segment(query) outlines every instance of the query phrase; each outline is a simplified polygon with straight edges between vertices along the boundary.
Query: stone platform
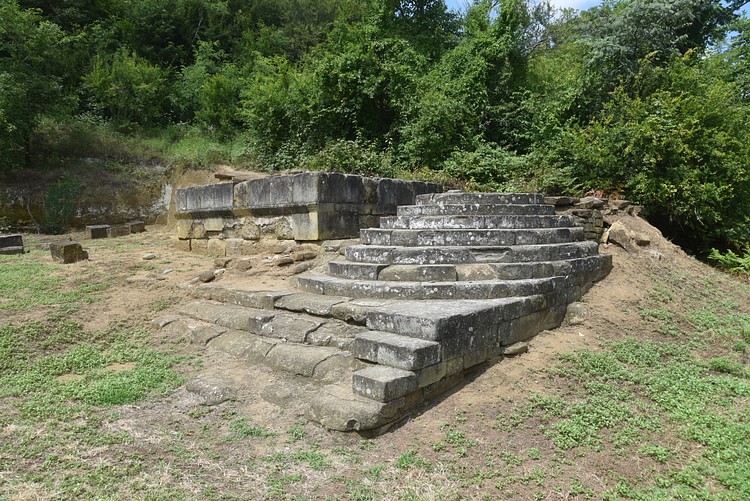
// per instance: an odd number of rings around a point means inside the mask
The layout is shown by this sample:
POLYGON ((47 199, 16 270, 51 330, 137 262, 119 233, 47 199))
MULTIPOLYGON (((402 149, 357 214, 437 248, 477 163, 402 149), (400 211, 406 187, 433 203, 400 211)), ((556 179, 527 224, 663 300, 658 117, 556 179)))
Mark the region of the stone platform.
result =
POLYGON ((568 304, 578 299, 611 269, 611 256, 598 254, 598 244, 584 240, 584 231, 568 216, 561 216, 537 194, 491 194, 450 192, 415 196, 415 205, 399 206, 395 216, 381 218, 380 228, 362 229, 360 244, 347 247, 343 258, 331 261, 326 275, 309 273, 298 277, 298 290, 280 293, 227 288, 211 283, 192 288, 193 301, 183 307, 181 317, 165 324, 164 329, 189 330, 195 342, 267 366, 295 382, 265 391, 267 400, 301 409, 308 418, 330 429, 380 432, 414 409, 461 382, 466 374, 501 355, 508 346, 561 324, 568 304))

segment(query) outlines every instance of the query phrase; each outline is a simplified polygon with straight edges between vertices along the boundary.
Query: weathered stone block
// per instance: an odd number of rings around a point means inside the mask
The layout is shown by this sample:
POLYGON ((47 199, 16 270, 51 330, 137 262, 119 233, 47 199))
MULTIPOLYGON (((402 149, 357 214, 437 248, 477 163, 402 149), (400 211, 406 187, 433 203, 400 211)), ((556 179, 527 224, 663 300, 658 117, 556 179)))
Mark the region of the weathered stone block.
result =
POLYGON ((107 236, 110 238, 115 238, 130 235, 130 228, 125 225, 112 225, 107 230, 107 236))
POLYGON ((88 253, 82 249, 82 247, 79 243, 70 241, 71 242, 55 242, 49 245, 52 258, 65 264, 73 263, 84 260, 88 260, 88 253))
POLYGON ((176 212, 222 212, 231 211, 233 204, 233 183, 220 183, 215 184, 178 189, 176 191, 176 212))
POLYGON ((221 239, 213 238, 208 240, 206 251, 209 256, 218 257, 222 257, 226 256, 227 246, 226 241, 221 239))
POLYGON ((418 383, 417 376, 412 372, 378 365, 355 372, 352 378, 352 386, 354 393, 381 402, 388 402, 400 397, 404 396, 418 389, 418 383))
POLYGON ((191 251, 200 254, 207 254, 208 250, 208 239, 198 239, 194 238, 190 240, 191 244, 191 251))
POLYGON ((370 331, 361 333, 356 336, 352 351, 355 356, 361 359, 406 370, 416 370, 439 363, 441 355, 441 348, 438 343, 380 331, 370 331))
POLYGON ((6 235, 0 235, 0 254, 5 255, 19 254, 23 254, 25 250, 24 249, 23 239, 21 234, 10 234, 6 235))
POLYGON ((146 231, 145 224, 143 221, 130 221, 124 224, 129 228, 131 234, 132 233, 137 233, 144 232, 146 231))
POLYGON ((109 234, 110 225, 90 225, 86 227, 86 235, 88 239, 93 239, 108 238, 109 234))
POLYGON ((243 254, 243 246, 245 242, 244 240, 235 238, 229 238, 224 240, 225 244, 225 250, 226 256, 239 256, 243 254))
POLYGON ((179 239, 175 241, 175 249, 176 249, 180 251, 190 252, 191 250, 191 241, 188 239, 179 239))

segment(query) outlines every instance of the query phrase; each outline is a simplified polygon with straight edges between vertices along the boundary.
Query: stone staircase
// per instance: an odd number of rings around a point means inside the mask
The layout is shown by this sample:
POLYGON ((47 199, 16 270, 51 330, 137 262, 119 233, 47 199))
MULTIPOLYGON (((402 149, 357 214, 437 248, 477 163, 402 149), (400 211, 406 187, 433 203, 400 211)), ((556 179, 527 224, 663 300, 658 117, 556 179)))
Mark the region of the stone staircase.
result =
POLYGON ((361 230, 361 244, 347 247, 343 259, 331 261, 327 275, 310 274, 298 276, 298 292, 268 292, 227 288, 209 283, 192 289, 193 301, 182 306, 181 317, 171 328, 188 329, 194 341, 268 367, 290 379, 281 388, 268 388, 263 397, 283 405, 293 404, 309 418, 335 430, 381 431, 412 409, 459 383, 469 370, 504 353, 505 347, 561 324, 568 303, 579 299, 594 282, 604 277, 611 268, 611 256, 598 254, 597 243, 584 240, 583 228, 576 227, 570 216, 558 216, 539 194, 489 194, 452 192, 416 196, 416 205, 399 207, 397 216, 381 218, 381 228, 361 230))

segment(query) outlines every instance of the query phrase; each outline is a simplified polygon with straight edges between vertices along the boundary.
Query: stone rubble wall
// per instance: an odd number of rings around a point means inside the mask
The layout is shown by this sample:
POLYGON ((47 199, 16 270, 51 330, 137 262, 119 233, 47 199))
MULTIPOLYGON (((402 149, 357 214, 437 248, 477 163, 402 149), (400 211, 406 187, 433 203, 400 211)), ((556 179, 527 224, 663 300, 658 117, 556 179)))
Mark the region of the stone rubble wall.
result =
POLYGON ((381 216, 396 214, 396 206, 412 204, 417 195, 442 191, 442 186, 430 183, 366 177, 336 173, 307 172, 236 182, 228 182, 180 189, 176 190, 176 229, 179 249, 221 257, 254 254, 258 243, 263 240, 316 241, 358 237, 360 229, 377 226, 381 216))
POLYGON ((574 224, 584 228, 584 239, 600 242, 605 232, 605 216, 617 214, 623 212, 633 215, 639 215, 642 208, 625 200, 613 199, 606 200, 591 196, 582 198, 561 196, 545 197, 545 204, 554 205, 556 214, 561 215, 571 215, 574 219, 574 224))

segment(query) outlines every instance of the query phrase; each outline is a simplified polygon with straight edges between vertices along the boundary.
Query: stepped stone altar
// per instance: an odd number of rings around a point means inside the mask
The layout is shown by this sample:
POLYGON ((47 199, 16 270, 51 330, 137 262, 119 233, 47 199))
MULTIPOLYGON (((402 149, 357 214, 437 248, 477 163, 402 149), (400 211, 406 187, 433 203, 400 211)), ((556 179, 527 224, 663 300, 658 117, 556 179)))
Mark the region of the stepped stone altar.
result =
POLYGON ((380 218, 380 227, 360 230, 360 244, 346 247, 344 257, 329 262, 327 274, 299 275, 297 291, 271 292, 227 288, 212 283, 192 288, 193 301, 183 307, 181 319, 171 318, 158 322, 164 329, 189 330, 194 342, 224 351, 288 375, 288 384, 270 385, 263 398, 301 411, 308 418, 334 430, 382 431, 413 409, 460 383, 468 372, 503 354, 507 347, 561 323, 569 303, 578 299, 611 269, 611 256, 598 254, 598 243, 584 239, 584 228, 574 225, 573 216, 556 215, 554 206, 545 204, 542 195, 449 192, 417 195, 414 205, 399 206, 396 215, 380 218))

